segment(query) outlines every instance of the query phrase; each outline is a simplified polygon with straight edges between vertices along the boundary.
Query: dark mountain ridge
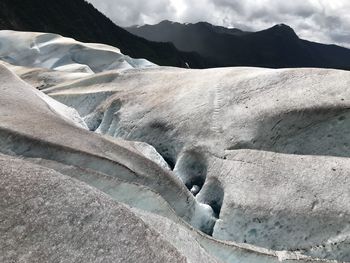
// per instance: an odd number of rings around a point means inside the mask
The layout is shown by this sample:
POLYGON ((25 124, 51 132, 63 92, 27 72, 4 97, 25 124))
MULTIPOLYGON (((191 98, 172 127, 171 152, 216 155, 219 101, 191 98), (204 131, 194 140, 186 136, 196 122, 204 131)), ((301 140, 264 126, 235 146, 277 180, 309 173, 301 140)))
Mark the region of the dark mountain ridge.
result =
POLYGON ((327 45, 308 41, 299 38, 292 28, 283 24, 276 25, 268 29, 256 32, 247 32, 237 29, 232 29, 216 26, 203 22, 192 24, 182 24, 169 21, 164 21, 156 25, 148 25, 126 28, 130 32, 146 39, 161 42, 171 42, 180 50, 188 52, 196 52, 207 59, 208 64, 221 67, 234 66, 251 66, 277 68, 296 67, 314 67, 325 68, 350 69, 350 50, 336 45, 327 45))
POLYGON ((90 4, 83 0, 1 0, 0 5, 0 30, 10 30, 44 32, 55 33, 85 42, 103 43, 117 47, 125 54, 135 58, 145 58, 159 65, 183 67, 200 68, 238 66, 267 67, 271 68, 302 67, 336 68, 350 70, 350 50, 334 45, 327 45, 316 43, 301 39, 296 34, 292 28, 282 24, 257 32, 246 32, 238 29, 215 26, 205 22, 201 22, 194 24, 182 24, 169 21, 164 21, 156 25, 148 25, 124 29, 116 25, 109 19, 90 4))
POLYGON ((55 33, 81 41, 86 42, 103 43, 117 47, 125 54, 135 58, 144 58, 160 65, 185 67, 188 62, 193 68, 202 68, 207 67, 204 60, 199 55, 192 52, 179 52, 172 43, 158 43, 135 36, 118 26, 96 9, 89 3, 83 0, 0 0, 0 30, 8 30, 27 31, 55 33))

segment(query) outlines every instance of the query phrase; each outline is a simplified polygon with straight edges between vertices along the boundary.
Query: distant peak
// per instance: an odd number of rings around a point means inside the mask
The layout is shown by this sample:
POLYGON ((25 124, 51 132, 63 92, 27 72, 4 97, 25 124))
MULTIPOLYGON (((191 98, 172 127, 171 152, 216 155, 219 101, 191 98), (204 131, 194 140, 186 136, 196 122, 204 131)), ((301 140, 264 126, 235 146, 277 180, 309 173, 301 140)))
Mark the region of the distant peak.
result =
POLYGON ((177 23, 169 20, 168 20, 164 20, 159 23, 160 24, 174 24, 177 23))
POLYGON ((284 29, 293 30, 291 27, 283 23, 279 23, 281 24, 277 24, 271 28, 275 28, 284 29))
POLYGON ((197 22, 196 25, 200 25, 209 26, 213 26, 213 25, 207 22, 201 21, 199 22, 197 22))
POLYGON ((278 24, 268 29, 267 30, 267 31, 271 31, 278 35, 282 36, 297 37, 298 37, 294 30, 289 26, 285 24, 281 23, 282 24, 278 24))
POLYGON ((294 30, 289 26, 285 24, 281 23, 279 24, 277 24, 271 28, 273 29, 284 30, 289 31, 293 31, 294 33, 294 30))
POLYGON ((202 21, 194 23, 188 23, 190 22, 182 23, 176 22, 168 20, 164 20, 159 23, 160 24, 169 25, 169 24, 173 25, 171 24, 176 24, 186 26, 213 26, 213 25, 207 22, 202 21))

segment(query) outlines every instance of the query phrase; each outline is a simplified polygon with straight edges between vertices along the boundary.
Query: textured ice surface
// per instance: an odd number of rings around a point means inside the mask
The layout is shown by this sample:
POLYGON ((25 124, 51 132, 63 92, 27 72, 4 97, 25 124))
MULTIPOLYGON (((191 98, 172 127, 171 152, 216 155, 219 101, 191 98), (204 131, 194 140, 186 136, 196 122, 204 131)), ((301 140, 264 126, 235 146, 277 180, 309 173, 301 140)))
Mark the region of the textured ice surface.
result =
MULTIPOLYGON (((189 262, 231 262, 253 263, 286 261, 291 262, 321 262, 301 255, 349 261, 349 181, 347 176, 349 172, 349 89, 350 73, 342 71, 311 69, 289 69, 279 70, 248 68, 236 68, 201 70, 188 70, 171 68, 133 69, 144 65, 144 61, 132 61, 114 48, 102 45, 78 43, 56 35, 3 31, 0 50, 6 66, 0 66, 0 150, 3 154, 17 156, 28 162, 22 162, 5 156, 2 163, 13 161, 16 165, 10 167, 5 165, 0 176, 17 172, 17 177, 7 181, 8 187, 0 189, 0 193, 17 185, 19 178, 34 178, 41 171, 49 177, 54 173, 65 180, 72 177, 92 187, 84 187, 86 194, 92 191, 129 206, 147 225, 149 235, 137 234, 141 240, 158 233, 161 240, 166 240, 165 254, 160 253, 159 257, 175 255, 179 261, 185 259, 189 262), (14 73, 30 84, 71 108, 63 106, 21 81, 14 73), (20 169, 23 164, 34 172, 25 177, 20 169)), ((88 231, 79 239, 54 230, 49 222, 57 222, 47 216, 40 226, 50 225, 47 234, 39 228, 39 236, 50 248, 44 262, 60 255, 60 250, 51 250, 50 242, 56 242, 55 233, 64 237, 61 248, 72 242, 77 245, 69 251, 80 260, 83 256, 80 249, 94 251, 94 244, 83 242, 92 232, 99 241, 105 236, 104 232, 88 231)), ((55 227, 69 225, 69 218, 77 208, 67 200, 67 207, 55 202, 54 211, 63 213, 55 227)), ((2 198, 0 207, 10 207, 13 214, 24 214, 20 204, 23 198, 11 203, 2 198)), ((10 255, 7 261, 14 260, 13 255, 23 255, 30 262, 35 262, 21 246, 17 246, 24 254, 12 253, 6 244, 3 255, 10 255)), ((49 181, 37 194, 43 201, 47 198, 52 186, 49 181)), ((87 220, 80 220, 80 229, 97 223, 99 218, 86 216, 87 220)), ((137 261, 134 252, 121 247, 123 251, 131 256, 130 262, 137 261)), ((13 225, 15 233, 27 225, 16 221, 13 225)), ((71 188, 82 189, 73 183, 65 200, 77 193, 71 188)), ((53 191, 50 200, 64 200, 53 191)), ((112 260, 104 250, 100 260, 112 260)), ((37 244, 25 231, 26 242, 37 244)), ((41 215, 29 214, 27 220, 34 220, 41 215)), ((96 243, 100 246, 110 246, 107 240, 96 243)), ((42 215, 50 211, 44 201, 42 215)), ((16 245, 17 241, 6 237, 5 241, 16 245)), ((146 245, 144 249, 152 255, 153 248, 146 245)), ((0 231, 13 230, 7 227, 0 227, 0 231)), ((171 258, 159 260, 174 262, 171 258)), ((102 201, 100 207, 109 206, 102 201)), ((143 261, 154 262, 145 257, 143 261)))
POLYGON ((0 59, 14 65, 51 69, 59 71, 86 73, 90 74, 103 71, 147 67, 152 67, 156 65, 143 59, 133 59, 122 54, 119 49, 110 46, 99 44, 82 43, 70 38, 65 38, 55 34, 45 33, 40 33, 24 32, 20 33, 12 31, 0 30, 0 59))
MULTIPOLYGON (((2 62, 0 62, 0 71, 5 75, 10 75, 9 81, 14 81, 14 83, 5 83, 8 84, 12 84, 19 83, 19 86, 17 90, 13 90, 13 96, 25 96, 29 93, 31 98, 24 98, 30 101, 31 99, 33 103, 37 100, 45 103, 48 108, 52 111, 56 113, 66 120, 81 128, 88 129, 88 128, 83 120, 75 109, 67 106, 39 91, 19 80, 21 79, 11 75, 10 70, 6 68, 2 62)), ((3 97, 7 97, 8 94, 3 93, 3 97)), ((8 80, 5 76, 2 80, 3 81, 8 80)), ((14 111, 13 114, 13 118, 16 118, 14 111)), ((3 89, 5 93, 7 89, 3 89)), ((8 107, 7 111, 11 111, 8 107)))
POLYGON ((1 209, 0 218, 1 232, 0 247, 0 262, 56 262, 98 262, 102 261, 117 262, 187 262, 185 257, 158 233, 146 224, 130 210, 98 191, 80 182, 46 168, 28 163, 21 160, 0 155, 0 205, 1 209))
POLYGON ((45 91, 51 96, 100 121, 103 133, 131 140, 143 141, 153 146, 162 156, 189 190, 193 189, 197 201, 211 206, 218 220, 213 231, 213 236, 221 239, 253 244, 277 250, 300 250, 307 254, 349 261, 347 241, 333 242, 328 241, 344 233, 350 213, 349 208, 344 200, 349 198, 347 188, 349 183, 346 176, 349 169, 346 157, 350 157, 349 138, 350 116, 348 112, 350 95, 347 85, 350 75, 345 71, 310 69, 292 69, 276 70, 247 68, 215 69, 202 71, 165 68, 158 68, 138 71, 127 71, 112 77, 111 73, 88 77, 89 83, 82 80, 59 85, 45 91), (107 96, 89 113, 84 105, 75 103, 98 95, 99 99, 107 96), (230 152, 240 157, 231 160, 227 157, 230 152), (113 109, 113 103, 118 102, 118 107, 113 109))

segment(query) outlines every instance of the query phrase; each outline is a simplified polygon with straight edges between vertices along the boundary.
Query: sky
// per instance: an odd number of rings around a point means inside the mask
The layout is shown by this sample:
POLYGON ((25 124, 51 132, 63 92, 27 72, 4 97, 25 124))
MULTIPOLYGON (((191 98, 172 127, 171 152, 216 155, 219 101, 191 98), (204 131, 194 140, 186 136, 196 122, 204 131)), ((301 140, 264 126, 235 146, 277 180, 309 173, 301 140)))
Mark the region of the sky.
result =
POLYGON ((169 20, 184 23, 192 23, 203 21, 222 26, 229 27, 235 27, 243 30, 256 31, 268 28, 276 24, 284 23, 292 27, 301 38, 324 43, 332 43, 348 47, 350 48, 350 0, 88 0, 98 9, 105 14, 118 25, 123 26, 150 24, 155 24, 163 20, 169 20))

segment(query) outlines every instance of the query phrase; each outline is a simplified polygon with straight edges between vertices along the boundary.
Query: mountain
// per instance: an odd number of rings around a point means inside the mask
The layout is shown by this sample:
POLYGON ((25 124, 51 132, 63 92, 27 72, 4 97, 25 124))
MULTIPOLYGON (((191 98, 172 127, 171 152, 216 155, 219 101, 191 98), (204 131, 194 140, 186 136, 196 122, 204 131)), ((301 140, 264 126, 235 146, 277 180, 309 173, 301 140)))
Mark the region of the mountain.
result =
POLYGON ((84 42, 102 43, 118 47, 122 53, 135 58, 144 58, 159 65, 185 67, 188 62, 192 68, 202 68, 207 66, 198 54, 178 51, 172 43, 155 43, 133 35, 115 24, 91 5, 83 0, 2 0, 0 3, 0 30, 8 30, 27 31, 56 33, 67 37, 71 37, 84 42))
POLYGON ((247 32, 236 29, 231 29, 222 27, 214 26, 208 23, 201 22, 194 24, 182 24, 169 21, 164 21, 156 25, 151 25, 137 26, 125 28, 130 32, 146 39, 161 42, 172 42, 180 50, 190 52, 196 52, 205 57, 209 64, 215 66, 252 66, 276 68, 295 67, 316 67, 323 68, 350 69, 350 50, 345 48, 334 45, 327 45, 308 41, 299 38, 292 28, 284 24, 280 24, 268 29, 257 32, 247 32))

